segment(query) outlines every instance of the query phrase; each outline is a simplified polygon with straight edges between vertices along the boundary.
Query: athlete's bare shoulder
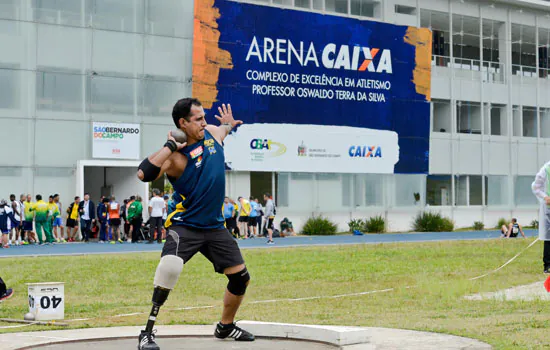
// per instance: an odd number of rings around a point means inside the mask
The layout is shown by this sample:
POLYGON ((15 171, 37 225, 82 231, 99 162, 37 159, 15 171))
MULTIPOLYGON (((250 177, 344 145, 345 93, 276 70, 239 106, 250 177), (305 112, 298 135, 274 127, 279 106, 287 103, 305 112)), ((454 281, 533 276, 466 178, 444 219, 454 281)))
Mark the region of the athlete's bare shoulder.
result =
POLYGON ((175 178, 179 178, 183 173, 186 167, 187 163, 187 157, 179 152, 174 152, 163 165, 162 168, 163 172, 169 176, 175 178))

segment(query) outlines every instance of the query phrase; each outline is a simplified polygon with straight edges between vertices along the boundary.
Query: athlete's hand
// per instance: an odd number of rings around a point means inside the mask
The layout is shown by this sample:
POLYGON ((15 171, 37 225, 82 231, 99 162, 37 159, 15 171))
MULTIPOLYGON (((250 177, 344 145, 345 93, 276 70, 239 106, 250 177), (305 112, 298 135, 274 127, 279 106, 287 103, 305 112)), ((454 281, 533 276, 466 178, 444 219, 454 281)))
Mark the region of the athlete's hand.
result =
POLYGON ((235 120, 233 116, 232 111, 230 104, 226 105, 222 103, 222 107, 218 107, 218 109, 220 116, 216 115, 215 116, 220 122, 222 124, 230 124, 232 128, 233 128, 238 125, 243 124, 243 121, 239 120, 235 120))
POLYGON ((177 150, 181 150, 183 148, 187 145, 187 142, 181 143, 177 142, 173 136, 171 131, 169 131, 167 140, 171 140, 175 142, 177 146, 177 150))

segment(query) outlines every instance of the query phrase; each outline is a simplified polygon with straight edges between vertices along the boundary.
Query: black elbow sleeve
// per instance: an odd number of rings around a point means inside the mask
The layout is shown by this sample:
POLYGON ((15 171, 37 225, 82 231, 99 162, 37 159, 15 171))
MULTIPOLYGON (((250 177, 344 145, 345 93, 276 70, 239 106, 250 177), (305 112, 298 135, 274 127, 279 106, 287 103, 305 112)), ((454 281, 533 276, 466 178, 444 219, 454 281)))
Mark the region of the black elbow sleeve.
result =
POLYGON ((137 169, 142 171, 144 176, 142 180, 144 182, 150 182, 156 180, 156 179, 160 173, 161 168, 152 164, 147 157, 141 163, 137 169))

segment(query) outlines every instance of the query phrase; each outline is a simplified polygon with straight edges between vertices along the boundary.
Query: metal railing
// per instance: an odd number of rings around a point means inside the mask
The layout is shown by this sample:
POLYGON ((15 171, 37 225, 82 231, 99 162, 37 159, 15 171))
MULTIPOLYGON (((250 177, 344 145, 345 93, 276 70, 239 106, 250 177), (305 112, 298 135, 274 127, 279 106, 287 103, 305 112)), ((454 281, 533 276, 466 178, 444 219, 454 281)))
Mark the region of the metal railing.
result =
POLYGON ((447 56, 432 55, 432 66, 439 67, 452 68, 451 76, 453 77, 472 80, 476 80, 483 79, 484 82, 499 83, 505 83, 505 74, 504 64, 496 62, 484 61, 455 57, 451 58, 447 56))
POLYGON ((537 71, 536 67, 520 65, 516 64, 512 64, 512 79, 521 84, 536 84, 536 79, 538 78, 537 71))

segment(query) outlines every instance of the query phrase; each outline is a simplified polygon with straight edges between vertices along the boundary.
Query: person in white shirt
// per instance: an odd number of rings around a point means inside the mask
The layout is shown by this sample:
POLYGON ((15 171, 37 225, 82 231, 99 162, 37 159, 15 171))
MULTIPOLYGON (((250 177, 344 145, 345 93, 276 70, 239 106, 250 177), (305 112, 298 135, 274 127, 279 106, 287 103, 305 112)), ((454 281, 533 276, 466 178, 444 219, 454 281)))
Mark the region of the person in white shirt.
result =
POLYGON ((550 161, 542 167, 536 175, 533 183, 532 184, 532 191, 539 202, 539 239, 544 242, 543 259, 544 273, 550 273, 550 161))
POLYGON ((156 189, 153 189, 153 198, 150 200, 148 209, 150 217, 149 222, 150 226, 149 235, 149 239, 148 244, 153 243, 155 236, 156 231, 156 238, 158 243, 161 243, 162 239, 162 218, 165 211, 166 205, 164 199, 160 195, 160 190, 156 189))
MULTIPOLYGON (((16 200, 16 196, 12 193, 10 196, 11 207, 13 211, 13 214, 15 221, 10 223, 12 224, 10 229, 11 233, 10 235, 13 239, 13 243, 18 246, 22 244, 21 241, 21 235, 20 235, 22 211, 21 204, 20 202, 16 200)), ((9 239, 9 243, 11 246, 11 239, 9 239)))

